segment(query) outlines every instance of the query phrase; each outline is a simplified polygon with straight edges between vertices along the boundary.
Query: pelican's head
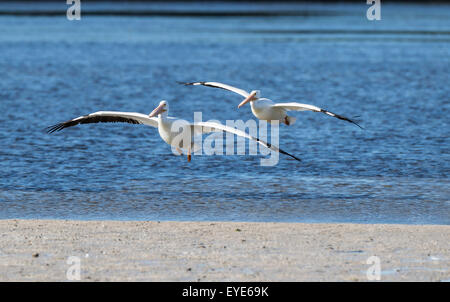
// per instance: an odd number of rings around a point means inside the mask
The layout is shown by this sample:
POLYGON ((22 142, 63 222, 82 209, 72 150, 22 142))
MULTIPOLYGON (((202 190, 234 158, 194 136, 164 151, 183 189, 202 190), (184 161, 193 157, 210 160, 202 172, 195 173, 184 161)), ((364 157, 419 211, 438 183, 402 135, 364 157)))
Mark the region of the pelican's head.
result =
POLYGON ((159 104, 149 115, 149 117, 152 117, 160 115, 167 116, 168 110, 169 110, 169 106, 167 101, 164 100, 159 103, 159 104))
POLYGON ((238 108, 242 107, 244 105, 249 102, 258 100, 260 97, 260 91, 258 90, 253 90, 247 98, 241 102, 238 106, 238 108))

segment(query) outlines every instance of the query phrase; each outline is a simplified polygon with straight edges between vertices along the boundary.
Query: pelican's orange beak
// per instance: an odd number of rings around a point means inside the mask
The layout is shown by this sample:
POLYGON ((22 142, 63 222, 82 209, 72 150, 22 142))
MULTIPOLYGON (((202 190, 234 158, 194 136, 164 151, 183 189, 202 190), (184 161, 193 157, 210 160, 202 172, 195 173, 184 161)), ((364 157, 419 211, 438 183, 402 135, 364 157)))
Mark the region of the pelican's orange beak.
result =
POLYGON ((251 101, 252 101, 256 94, 256 90, 255 92, 253 92, 244 100, 238 105, 238 108, 242 107, 242 106, 251 101))
POLYGON ((165 105, 166 104, 161 104, 153 110, 149 115, 149 117, 153 117, 159 115, 161 113, 166 111, 164 107, 165 105))

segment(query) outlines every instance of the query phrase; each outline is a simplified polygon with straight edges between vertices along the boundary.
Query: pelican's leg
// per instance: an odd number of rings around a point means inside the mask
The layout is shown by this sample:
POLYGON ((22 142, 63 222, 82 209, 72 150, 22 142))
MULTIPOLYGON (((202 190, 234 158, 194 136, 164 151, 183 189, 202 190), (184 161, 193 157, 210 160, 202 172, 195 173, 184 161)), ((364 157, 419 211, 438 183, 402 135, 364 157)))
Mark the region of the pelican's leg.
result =
POLYGON ((188 150, 187 157, 189 163, 191 160, 191 147, 189 147, 188 150))
POLYGON ((179 155, 183 155, 183 154, 182 150, 178 147, 176 147, 176 149, 179 154, 179 155))

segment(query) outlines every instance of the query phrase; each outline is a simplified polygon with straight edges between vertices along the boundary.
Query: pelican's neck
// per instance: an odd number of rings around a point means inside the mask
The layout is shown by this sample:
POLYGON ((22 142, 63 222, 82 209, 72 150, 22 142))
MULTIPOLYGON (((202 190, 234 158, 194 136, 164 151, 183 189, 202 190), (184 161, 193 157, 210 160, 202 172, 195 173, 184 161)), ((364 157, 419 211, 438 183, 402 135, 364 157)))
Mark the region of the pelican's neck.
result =
POLYGON ((250 102, 251 108, 253 109, 257 107, 261 107, 258 105, 261 105, 261 102, 259 102, 263 99, 260 98, 256 98, 258 99, 255 99, 251 101, 250 102))
POLYGON ((158 117, 158 122, 164 122, 168 119, 168 115, 167 112, 162 112, 164 113, 158 114, 157 119, 158 117))
POLYGON ((259 109, 263 109, 273 104, 273 101, 269 100, 271 99, 263 98, 260 98, 250 101, 250 103, 252 110, 259 109))

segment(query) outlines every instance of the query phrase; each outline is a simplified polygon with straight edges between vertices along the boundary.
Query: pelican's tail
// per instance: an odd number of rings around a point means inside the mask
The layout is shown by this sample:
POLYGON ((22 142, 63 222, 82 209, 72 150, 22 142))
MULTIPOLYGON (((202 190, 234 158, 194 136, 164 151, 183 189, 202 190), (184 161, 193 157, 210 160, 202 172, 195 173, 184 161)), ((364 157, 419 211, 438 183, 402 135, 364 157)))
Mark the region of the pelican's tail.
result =
POLYGON ((285 119, 285 124, 289 126, 289 125, 293 125, 296 121, 296 118, 291 116, 286 116, 285 119))

